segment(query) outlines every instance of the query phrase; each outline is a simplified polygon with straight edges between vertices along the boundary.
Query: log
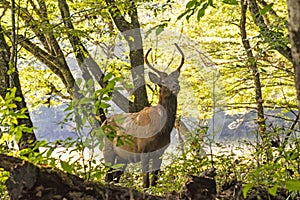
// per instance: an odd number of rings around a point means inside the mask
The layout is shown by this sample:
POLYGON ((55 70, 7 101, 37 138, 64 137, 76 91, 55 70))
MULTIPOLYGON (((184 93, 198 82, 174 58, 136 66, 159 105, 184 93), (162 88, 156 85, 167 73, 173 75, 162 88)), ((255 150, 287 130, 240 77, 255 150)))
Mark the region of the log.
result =
POLYGON ((126 188, 112 185, 105 185, 100 183, 90 182, 71 174, 66 173, 58 169, 40 167, 26 161, 13 157, 2 154, 0 154, 0 167, 11 173, 6 183, 7 189, 11 200, 33 200, 31 199, 56 200, 109 200, 125 199, 134 200, 138 199, 157 200, 161 200, 165 198, 161 197, 144 194, 130 188, 126 188))
POLYGON ((181 193, 174 193, 166 195, 165 197, 155 196, 140 192, 131 188, 127 188, 108 184, 107 185, 97 182, 93 182, 87 181, 77 176, 64 172, 60 170, 47 167, 38 166, 30 162, 14 157, 3 154, 0 154, 0 167, 10 172, 10 176, 6 182, 6 186, 11 200, 30 200, 34 199, 53 200, 135 200, 161 200, 165 199, 174 200, 199 200, 204 199, 206 200, 215 199, 216 184, 213 178, 202 176, 190 176, 188 180, 184 185, 181 193))

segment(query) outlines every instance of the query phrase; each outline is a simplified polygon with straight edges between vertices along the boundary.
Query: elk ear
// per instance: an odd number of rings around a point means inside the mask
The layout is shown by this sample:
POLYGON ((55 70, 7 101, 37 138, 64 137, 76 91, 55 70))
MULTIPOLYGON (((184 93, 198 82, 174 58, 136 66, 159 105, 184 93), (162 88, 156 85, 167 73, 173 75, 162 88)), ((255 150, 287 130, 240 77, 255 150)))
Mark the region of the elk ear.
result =
POLYGON ((151 72, 149 72, 149 75, 150 81, 158 85, 161 85, 161 82, 159 77, 155 74, 151 72))

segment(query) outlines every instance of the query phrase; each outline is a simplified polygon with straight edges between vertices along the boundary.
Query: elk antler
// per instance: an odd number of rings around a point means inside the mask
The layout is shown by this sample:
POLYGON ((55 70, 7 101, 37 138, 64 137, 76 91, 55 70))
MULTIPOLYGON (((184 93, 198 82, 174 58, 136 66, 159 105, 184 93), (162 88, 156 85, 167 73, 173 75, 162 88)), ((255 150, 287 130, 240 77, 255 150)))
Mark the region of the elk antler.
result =
MULTIPOLYGON (((163 73, 153 67, 149 62, 148 60, 148 56, 150 52, 152 49, 151 47, 147 52, 145 56, 145 60, 146 64, 150 67, 149 68, 153 70, 159 74, 163 73)), ((175 43, 174 44, 179 52, 180 52, 181 56, 182 56, 180 65, 179 66, 177 69, 178 72, 180 72, 180 70, 184 63, 184 54, 180 47, 175 43)))
POLYGON ((174 43, 174 44, 179 52, 180 52, 181 56, 182 56, 180 65, 179 66, 177 69, 177 71, 181 71, 180 70, 184 63, 184 58, 185 60, 184 55, 184 54, 180 47, 176 44, 178 43, 174 43))
POLYGON ((153 67, 149 62, 148 60, 148 56, 150 52, 152 49, 151 47, 147 52, 145 56, 145 61, 146 63, 149 67, 151 69, 156 72, 156 73, 161 74, 161 72, 153 67))

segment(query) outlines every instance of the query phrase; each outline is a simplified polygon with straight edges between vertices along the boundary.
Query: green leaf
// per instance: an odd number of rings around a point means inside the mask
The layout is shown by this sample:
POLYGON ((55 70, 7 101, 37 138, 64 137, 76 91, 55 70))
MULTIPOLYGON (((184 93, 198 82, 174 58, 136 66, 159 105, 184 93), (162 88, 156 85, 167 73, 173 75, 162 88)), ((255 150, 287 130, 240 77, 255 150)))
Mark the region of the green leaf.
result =
POLYGON ((265 14, 271 10, 274 3, 269 3, 271 4, 266 5, 264 8, 259 11, 260 15, 264 15, 265 14))
POLYGON ((15 72, 15 67, 10 67, 10 68, 7 72, 8 75, 10 75, 15 72))
POLYGON ((22 137, 22 132, 23 131, 19 130, 15 133, 15 139, 18 143, 22 137))
POLYGON ((99 106, 99 108, 101 108, 105 109, 110 107, 110 104, 103 102, 101 102, 99 106))
POLYGON ((129 36, 128 39, 133 42, 135 41, 133 40, 135 40, 133 36, 129 36))
POLYGON ((78 78, 76 81, 79 86, 82 84, 83 80, 82 78, 78 78))
POLYGON ((117 141, 116 145, 117 147, 125 145, 124 144, 124 142, 122 138, 121 137, 117 137, 117 141))
POLYGON ((192 7, 196 4, 196 0, 193 0, 189 1, 186 5, 186 9, 190 9, 192 7))
POLYGON ((206 3, 201 7, 203 8, 199 9, 197 16, 197 20, 200 21, 201 17, 203 17, 205 15, 205 11, 208 6, 208 3, 206 3))
POLYGON ((109 167, 113 166, 112 165, 110 162, 106 162, 102 164, 104 164, 104 166, 109 167))
POLYGON ((159 26, 156 30, 156 36, 163 32, 164 31, 164 27, 163 26, 159 26))
POLYGON ((287 189, 291 191, 300 191, 300 180, 292 179, 291 180, 287 180, 285 183, 287 189))
POLYGON ((18 114, 18 118, 21 119, 28 119, 28 116, 25 114, 18 114))
POLYGON ((16 96, 15 101, 20 102, 22 101, 22 98, 21 97, 17 97, 16 96))
POLYGON ((18 125, 18 121, 17 118, 13 117, 11 119, 11 123, 14 123, 12 124, 18 125))
POLYGON ((103 82, 105 82, 112 78, 113 75, 111 71, 110 73, 109 73, 106 75, 105 76, 103 79, 103 82))
POLYGON ((123 167, 125 165, 123 164, 116 164, 110 167, 114 169, 119 169, 123 167))
POLYGON ((247 196, 248 191, 255 185, 252 183, 248 183, 250 184, 246 184, 243 189, 243 195, 245 199, 247 196))
POLYGON ((52 154, 53 153, 55 148, 51 147, 51 149, 50 147, 46 154, 46 157, 49 158, 52 154))
POLYGON ((31 153, 32 153, 32 149, 28 148, 24 148, 26 149, 22 149, 20 152, 20 155, 27 155, 31 153))
POLYGON ((273 195, 271 196, 276 196, 278 187, 278 185, 274 185, 273 187, 268 189, 269 194, 273 195))
POLYGON ((9 103, 8 108, 12 109, 17 108, 17 105, 13 103, 11 104, 10 105, 9 103))
POLYGON ((11 92, 7 92, 5 96, 5 98, 6 102, 10 102, 15 96, 16 91, 16 87, 11 88, 8 90, 11 92))
POLYGON ((91 176, 91 179, 94 179, 99 180, 101 176, 102 176, 104 172, 100 171, 95 171, 97 172, 93 172, 91 176))
POLYGON ((72 173, 73 170, 73 166, 66 162, 61 160, 60 162, 61 164, 62 169, 69 173, 72 173))
POLYGON ((90 89, 90 87, 94 86, 94 80, 93 79, 89 79, 87 82, 87 85, 90 89))
POLYGON ((37 141, 33 149, 34 150, 36 150, 41 147, 45 147, 47 143, 47 141, 45 140, 40 140, 42 141, 37 141))
POLYGON ((91 99, 87 97, 83 97, 83 99, 82 97, 78 103, 78 105, 89 104, 91 103, 91 99))
POLYGON ((69 106, 65 108, 64 111, 64 112, 69 111, 71 111, 73 108, 72 102, 68 105, 69 106))
POLYGON ((238 1, 236 0, 223 0, 223 3, 231 5, 238 5, 238 1))
POLYGON ((186 16, 186 20, 189 21, 190 17, 192 17, 194 13, 194 10, 192 10, 192 12, 186 16))
POLYGON ((189 9, 179 15, 177 18, 177 20, 179 20, 186 15, 191 12, 193 11, 189 9))

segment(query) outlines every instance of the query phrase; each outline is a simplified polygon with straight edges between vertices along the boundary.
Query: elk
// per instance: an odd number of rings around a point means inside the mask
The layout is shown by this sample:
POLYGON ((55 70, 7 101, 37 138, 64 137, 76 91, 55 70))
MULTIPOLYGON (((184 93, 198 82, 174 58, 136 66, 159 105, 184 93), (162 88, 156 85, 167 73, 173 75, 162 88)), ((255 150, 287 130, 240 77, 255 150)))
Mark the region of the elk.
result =
POLYGON ((176 70, 169 74, 160 71, 155 68, 149 63, 148 58, 151 48, 147 52, 145 56, 145 62, 151 70, 152 70, 156 73, 149 72, 150 81, 159 86, 159 99, 158 104, 154 106, 146 107, 140 111, 135 113, 131 113, 117 114, 113 115, 106 120, 103 125, 104 129, 104 133, 108 136, 112 134, 116 136, 110 140, 105 136, 103 152, 105 162, 113 165, 118 164, 124 164, 123 169, 113 172, 109 170, 105 178, 107 182, 118 182, 128 162, 142 162, 143 183, 143 187, 146 188, 150 186, 149 173, 149 167, 151 159, 152 161, 152 173, 151 186, 155 186, 157 182, 159 172, 162 161, 161 157, 170 143, 170 136, 175 122, 177 106, 177 98, 180 88, 178 79, 180 74, 180 70, 184 63, 184 55, 179 46, 175 43, 177 49, 181 55, 181 62, 179 66, 176 70), (130 142, 120 145, 116 144, 119 137, 125 138, 128 136, 130 142))

